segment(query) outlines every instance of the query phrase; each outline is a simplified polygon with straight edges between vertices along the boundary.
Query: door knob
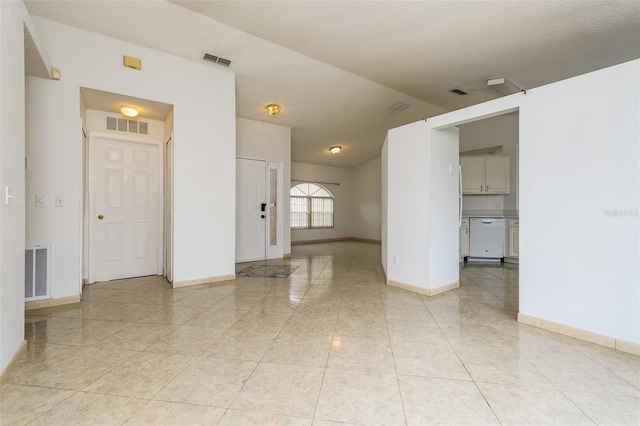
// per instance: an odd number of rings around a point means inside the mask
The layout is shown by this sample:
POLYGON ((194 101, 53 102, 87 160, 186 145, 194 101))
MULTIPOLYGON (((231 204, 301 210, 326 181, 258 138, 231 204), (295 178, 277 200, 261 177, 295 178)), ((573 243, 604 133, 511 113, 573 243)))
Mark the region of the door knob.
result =
POLYGON ((264 220, 265 216, 266 215, 261 215, 261 219, 262 217, 264 220))
POLYGON ((101 214, 99 216, 98 214, 98 219, 101 220, 105 217, 101 214))

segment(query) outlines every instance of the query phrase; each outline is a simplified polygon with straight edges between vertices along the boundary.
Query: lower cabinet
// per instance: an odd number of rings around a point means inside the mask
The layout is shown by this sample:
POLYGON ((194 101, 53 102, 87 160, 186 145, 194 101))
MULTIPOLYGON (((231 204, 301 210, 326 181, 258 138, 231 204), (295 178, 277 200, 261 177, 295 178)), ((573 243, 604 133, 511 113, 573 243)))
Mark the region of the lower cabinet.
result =
POLYGON ((463 218, 461 224, 460 231, 460 235, 459 254, 461 258, 469 256, 469 222, 468 218, 463 218))
POLYGON ((507 244, 506 257, 515 258, 519 258, 519 219, 508 219, 507 224, 507 233, 506 231, 507 239, 507 244))

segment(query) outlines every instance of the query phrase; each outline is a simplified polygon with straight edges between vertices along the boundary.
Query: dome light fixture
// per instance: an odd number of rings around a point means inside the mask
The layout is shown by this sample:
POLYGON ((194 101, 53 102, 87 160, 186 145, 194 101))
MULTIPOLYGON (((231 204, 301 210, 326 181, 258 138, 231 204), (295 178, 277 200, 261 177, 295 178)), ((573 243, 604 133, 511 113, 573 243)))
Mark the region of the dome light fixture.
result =
POLYGON ((333 154, 338 154, 341 150, 342 149, 341 146, 334 146, 330 148, 329 147, 329 151, 333 154))
POLYGON ((270 104, 265 107, 268 114, 273 116, 279 114, 279 105, 275 104, 270 104))
POLYGON ((137 116, 138 114, 138 110, 134 107, 126 105, 122 106, 120 110, 122 114, 128 117, 132 118, 137 116))

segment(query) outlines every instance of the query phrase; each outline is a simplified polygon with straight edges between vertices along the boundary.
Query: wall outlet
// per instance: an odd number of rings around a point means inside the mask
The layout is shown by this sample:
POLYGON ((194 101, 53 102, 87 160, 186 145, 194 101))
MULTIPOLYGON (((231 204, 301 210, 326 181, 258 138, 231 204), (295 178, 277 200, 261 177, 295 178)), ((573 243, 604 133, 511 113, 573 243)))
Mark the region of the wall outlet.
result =
POLYGON ((502 208, 503 206, 504 205, 500 202, 496 202, 495 204, 495 208, 498 209, 502 208))
POLYGON ((36 195, 35 198, 35 206, 38 207, 47 207, 47 195, 36 195))
POLYGON ((392 258, 392 262, 397 265, 399 263, 399 259, 397 255, 394 255, 392 258))
POLYGON ((56 195, 55 198, 55 206, 58 207, 63 207, 64 205, 64 200, 62 196, 56 195))

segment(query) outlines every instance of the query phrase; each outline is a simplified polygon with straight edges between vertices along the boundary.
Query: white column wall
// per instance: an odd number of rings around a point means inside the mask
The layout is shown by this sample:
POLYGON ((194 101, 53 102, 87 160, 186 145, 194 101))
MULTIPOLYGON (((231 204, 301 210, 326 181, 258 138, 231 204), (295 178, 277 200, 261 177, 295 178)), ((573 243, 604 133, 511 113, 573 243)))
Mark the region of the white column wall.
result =
MULTIPOLYGON (((488 102, 429 119, 428 125, 434 129, 441 129, 520 110, 519 203, 520 221, 520 313, 587 331, 634 343, 640 344, 640 230, 638 211, 640 200, 640 83, 640 59, 626 63, 488 102)), ((418 208, 408 211, 407 193, 418 193, 423 182, 419 179, 429 163, 422 148, 412 138, 402 138, 397 129, 391 129, 386 147, 388 156, 385 174, 388 187, 388 196, 383 205, 387 215, 386 255, 387 278, 422 287, 425 279, 418 272, 430 267, 432 258, 401 256, 398 266, 391 263, 392 256, 406 249, 418 254, 422 248, 421 240, 429 237, 424 205, 431 195, 423 192, 422 200, 413 201, 418 208)))
POLYGON ((425 266, 430 264, 429 253, 430 223, 428 213, 428 206, 431 201, 429 192, 430 178, 429 166, 430 156, 427 135, 427 127, 423 120, 388 131, 386 144, 387 156, 387 230, 386 257, 386 270, 388 279, 417 287, 429 288, 429 275, 425 270, 425 266))
POLYGON ((72 28, 39 18, 34 18, 35 25, 41 35, 52 62, 63 73, 60 81, 29 79, 27 83, 27 121, 30 131, 27 142, 31 151, 39 154, 30 165, 27 178, 35 191, 64 195, 65 207, 57 211, 51 208, 28 212, 27 225, 31 242, 53 244, 52 291, 55 298, 78 294, 80 271, 80 188, 79 89, 85 87, 159 101, 174 105, 174 282, 229 275, 234 274, 235 208, 235 88, 234 74, 199 63, 185 60, 128 43, 72 28), (142 59, 142 72, 122 67, 122 58, 124 54, 142 59))
POLYGON ((278 229, 281 231, 282 247, 283 254, 291 254, 291 234, 289 224, 291 168, 291 128, 237 117, 237 156, 242 158, 259 159, 275 162, 283 162, 282 178, 283 184, 279 213, 278 229))
POLYGON ((24 258, 25 236, 25 206, 24 147, 25 133, 24 54, 23 23, 28 16, 23 3, 0 1, 0 8, 0 108, 0 350, 0 373, 4 371, 24 341, 24 258), (5 203, 5 189, 8 185, 14 198, 8 207, 5 203))
POLYGON ((640 197, 640 60, 630 62, 531 90, 524 98, 520 112, 520 313, 631 342, 640 343, 640 230, 638 212, 640 197), (609 216, 608 212, 620 211, 621 216, 609 216))

